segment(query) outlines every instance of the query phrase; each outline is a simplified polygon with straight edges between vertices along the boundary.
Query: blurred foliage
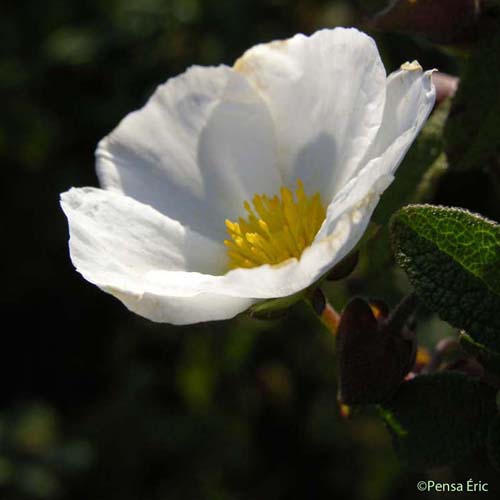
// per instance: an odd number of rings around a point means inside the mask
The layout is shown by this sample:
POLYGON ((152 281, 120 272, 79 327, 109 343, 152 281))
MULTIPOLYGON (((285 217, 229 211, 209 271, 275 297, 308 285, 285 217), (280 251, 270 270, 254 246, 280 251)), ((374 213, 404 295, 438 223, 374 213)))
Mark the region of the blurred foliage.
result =
POLYGON ((497 415, 492 421, 490 425, 488 436, 488 453, 491 461, 494 465, 496 469, 500 471, 500 415, 497 415))
POLYGON ((444 137, 447 155, 454 169, 480 169, 491 174, 492 178, 498 178, 500 166, 500 133, 500 97, 498 93, 500 86, 500 72, 492 68, 497 68, 500 63, 500 30, 483 39, 469 59, 467 63, 459 90, 450 112, 452 117, 447 123, 444 137))
POLYGON ((54 410, 45 404, 31 402, 12 409, 0 419, 0 487, 2 491, 2 498, 17 498, 18 496, 32 498, 60 498, 63 492, 62 481, 88 470, 93 458, 91 446, 87 441, 74 439, 61 434, 59 422, 54 410))
POLYGON ((450 372, 418 376, 404 384, 393 399, 381 407, 381 412, 393 434, 398 453, 410 466, 424 467, 446 465, 458 463, 480 447, 486 441, 490 421, 495 417, 496 409, 493 389, 463 374, 450 372), (414 404, 419 401, 425 401, 425 404, 414 404))
MULTIPOLYGON (((58 194, 72 186, 98 185, 92 164, 95 145, 125 114, 142 105, 157 84, 195 64, 230 64, 247 48, 256 43, 339 25, 369 26, 370 15, 387 6, 387 1, 283 0, 114 0, 17 2, 5 1, 0 18, 0 90, 4 102, 0 118, 0 150, 5 178, 0 187, 4 206, 3 282, 1 298, 6 346, 2 351, 3 388, 0 412, 0 498, 10 500, 45 498, 145 500, 184 499, 318 499, 334 497, 360 499, 426 498, 414 486, 425 474, 401 469, 390 446, 389 437, 377 419, 361 415, 346 423, 337 410, 333 343, 302 305, 294 306, 287 318, 271 323, 246 319, 181 328, 152 324, 127 312, 117 301, 89 285, 75 273, 68 258, 66 221, 58 206, 58 194)), ((392 305, 410 288, 403 273, 393 266, 385 231, 360 255, 360 265, 347 281, 329 283, 324 287, 335 306, 341 309, 351 295, 381 296, 392 305)), ((432 202, 465 207, 500 221, 499 190, 492 169, 463 170, 451 168, 429 179, 432 202)), ((423 66, 457 74, 466 63, 424 40, 406 34, 374 33, 389 72, 407 60, 418 59, 423 66)), ((424 343, 447 333, 447 327, 423 310, 417 328, 424 343)))

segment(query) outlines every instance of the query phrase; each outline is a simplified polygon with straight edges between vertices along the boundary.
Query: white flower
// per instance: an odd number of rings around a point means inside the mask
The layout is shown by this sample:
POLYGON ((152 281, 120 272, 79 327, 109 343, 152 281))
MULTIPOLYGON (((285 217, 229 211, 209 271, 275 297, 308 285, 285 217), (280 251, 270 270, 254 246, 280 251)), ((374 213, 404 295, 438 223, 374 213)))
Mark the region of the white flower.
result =
POLYGON ((128 115, 109 136, 100 141, 97 150, 97 172, 103 189, 75 187, 62 195, 62 207, 69 221, 71 258, 78 271, 89 281, 122 301, 130 310, 152 320, 180 324, 230 318, 263 299, 289 296, 307 288, 350 252, 363 235, 379 197, 393 179, 394 172, 432 109, 435 97, 430 75, 413 62, 387 77, 373 39, 354 29, 334 29, 252 47, 231 67, 195 67, 161 85, 143 108, 128 115))

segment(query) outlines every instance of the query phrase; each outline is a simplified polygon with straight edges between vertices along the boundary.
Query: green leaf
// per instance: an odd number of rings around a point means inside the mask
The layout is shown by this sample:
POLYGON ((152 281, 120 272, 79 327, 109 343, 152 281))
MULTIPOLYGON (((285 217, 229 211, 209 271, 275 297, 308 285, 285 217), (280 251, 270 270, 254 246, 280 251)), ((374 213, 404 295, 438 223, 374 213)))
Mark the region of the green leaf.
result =
POLYGON ((494 170, 500 168, 500 73, 498 69, 500 65, 500 31, 494 35, 488 37, 481 43, 468 62, 452 107, 444 132, 445 148, 451 169, 459 170, 482 169, 494 170))
POLYGON ((440 207, 428 205, 409 205, 393 215, 390 226, 393 249, 397 263, 405 270, 418 295, 425 304, 453 326, 466 330, 475 341, 494 351, 500 351, 500 225, 461 209, 440 207))
POLYGON ((450 107, 450 100, 446 100, 436 109, 429 119, 405 157, 396 174, 395 180, 383 195, 375 211, 372 219, 379 224, 385 224, 393 213, 403 205, 413 201, 426 201, 428 195, 431 195, 437 179, 446 171, 446 158, 442 153, 444 146, 442 135, 450 107))
POLYGON ((500 415, 496 415, 490 424, 488 436, 487 445, 488 455, 491 463, 496 469, 500 471, 500 415))
POLYGON ((419 469, 459 463, 486 442, 489 424, 495 413, 495 391, 487 386, 458 372, 443 372, 438 374, 418 376, 402 385, 391 401, 380 407, 380 412, 393 437, 395 448, 402 461, 411 467, 419 469))

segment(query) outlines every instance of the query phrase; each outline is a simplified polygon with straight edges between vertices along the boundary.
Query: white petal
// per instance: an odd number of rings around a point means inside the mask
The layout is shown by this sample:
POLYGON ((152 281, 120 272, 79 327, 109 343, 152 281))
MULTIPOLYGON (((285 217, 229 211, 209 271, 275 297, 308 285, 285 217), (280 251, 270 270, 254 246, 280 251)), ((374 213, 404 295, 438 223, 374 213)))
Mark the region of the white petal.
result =
POLYGON ((155 208, 161 212, 189 227, 218 241, 223 241, 225 234, 224 219, 242 214, 244 201, 257 193, 276 193, 282 183, 276 164, 276 149, 272 120, 265 104, 242 75, 229 68, 221 66, 217 68, 194 67, 158 88, 150 100, 142 109, 127 116, 112 133, 99 144, 97 151, 97 169, 102 186, 123 193, 155 208))
POLYGON ((61 195, 61 205, 68 219, 70 232, 70 250, 72 261, 79 272, 89 281, 99 286, 109 286, 131 290, 141 294, 144 290, 144 281, 148 274, 159 269, 168 269, 173 271, 223 272, 227 264, 224 246, 200 235, 163 215, 151 207, 125 196, 105 190, 90 188, 82 188, 69 190, 61 195))
POLYGON ((235 64, 235 69, 246 75, 252 82, 268 104, 276 124, 280 158, 280 168, 288 184, 294 185, 297 176, 314 191, 319 189, 324 200, 330 200, 354 174, 359 163, 375 136, 382 119, 385 99, 386 74, 375 44, 371 38, 356 30, 339 28, 334 30, 322 30, 309 37, 298 35, 289 40, 256 46, 245 53, 235 64))
POLYGON ((382 124, 374 141, 363 161, 362 165, 375 158, 379 157, 396 141, 400 142, 400 155, 391 165, 387 165, 388 171, 392 173, 396 170, 411 144, 427 119, 434 105, 436 92, 431 79, 432 71, 423 72, 420 66, 415 61, 414 65, 402 65, 404 67, 413 69, 401 69, 388 76, 387 83, 387 95, 382 124))
POLYGON ((152 208, 127 197, 107 191, 91 188, 73 189, 61 195, 61 205, 68 219, 70 231, 70 250, 72 261, 79 272, 88 280, 119 299, 132 311, 154 321, 184 324, 220 319, 227 319, 249 308, 256 301, 250 298, 230 297, 210 292, 199 292, 197 288, 188 288, 191 281, 195 284, 206 275, 187 271, 194 269, 201 270, 221 266, 225 268, 225 251, 223 245, 216 245, 210 240, 183 227, 177 222, 169 219, 152 208), (180 296, 176 296, 176 285, 181 281, 180 296), (164 279, 160 282, 155 280, 158 273, 164 279), (163 275, 160 269, 171 269, 163 275))
POLYGON ((116 297, 129 309, 133 312, 153 321, 182 325, 208 321, 229 319, 246 310, 257 301, 244 297, 231 297, 208 292, 191 297, 178 297, 158 295, 147 292, 141 295, 135 295, 129 292, 103 288, 116 297))
MULTIPOLYGON (((355 178, 351 179, 335 197, 328 207, 325 220, 316 236, 315 241, 320 241, 331 236, 335 233, 338 220, 343 217, 346 212, 356 212, 355 219, 363 218, 362 227, 367 228, 373 211, 379 200, 381 195, 394 179, 390 166, 399 158, 401 147, 397 140, 383 155, 370 161, 355 178)), ((358 241, 351 241, 351 250, 356 245, 358 241)), ((364 229, 359 236, 361 237, 364 229)))

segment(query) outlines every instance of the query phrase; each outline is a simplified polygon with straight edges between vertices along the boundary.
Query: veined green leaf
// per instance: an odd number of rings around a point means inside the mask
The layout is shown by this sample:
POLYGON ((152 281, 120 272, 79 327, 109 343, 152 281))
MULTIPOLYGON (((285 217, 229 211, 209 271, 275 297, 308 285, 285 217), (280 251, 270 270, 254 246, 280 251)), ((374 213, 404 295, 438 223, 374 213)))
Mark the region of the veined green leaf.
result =
POLYGON ((453 326, 466 330, 475 341, 494 351, 500 351, 500 225, 461 209, 440 207, 427 205, 410 205, 397 212, 391 220, 391 234, 393 249, 397 262, 406 272, 417 293, 425 304, 453 326))

